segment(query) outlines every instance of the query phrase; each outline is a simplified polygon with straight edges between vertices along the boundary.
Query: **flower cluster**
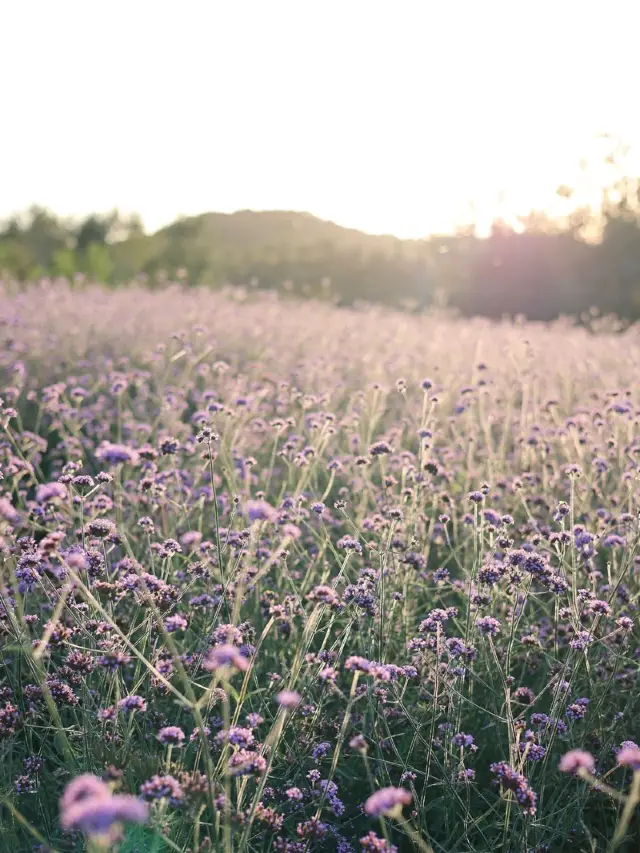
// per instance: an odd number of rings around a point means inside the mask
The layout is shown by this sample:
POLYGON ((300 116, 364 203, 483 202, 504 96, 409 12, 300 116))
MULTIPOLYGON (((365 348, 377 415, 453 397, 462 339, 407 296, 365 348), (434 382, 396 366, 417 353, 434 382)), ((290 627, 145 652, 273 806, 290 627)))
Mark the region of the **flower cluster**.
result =
POLYGON ((264 295, 259 288, 209 290, 175 284, 118 288, 44 281, 16 292, 13 282, 0 283, 0 747, 0 777, 11 849, 29 848, 28 825, 54 850, 77 848, 83 833, 95 849, 116 845, 127 822, 145 822, 173 849, 271 849, 290 852, 500 849, 508 839, 526 838, 532 850, 588 848, 592 837, 613 837, 625 808, 619 804, 640 769, 640 735, 634 703, 640 647, 637 610, 640 599, 639 510, 640 345, 635 327, 613 333, 604 319, 554 326, 458 319, 447 314, 395 313, 264 295), (596 812, 584 803, 587 784, 602 800, 596 812))

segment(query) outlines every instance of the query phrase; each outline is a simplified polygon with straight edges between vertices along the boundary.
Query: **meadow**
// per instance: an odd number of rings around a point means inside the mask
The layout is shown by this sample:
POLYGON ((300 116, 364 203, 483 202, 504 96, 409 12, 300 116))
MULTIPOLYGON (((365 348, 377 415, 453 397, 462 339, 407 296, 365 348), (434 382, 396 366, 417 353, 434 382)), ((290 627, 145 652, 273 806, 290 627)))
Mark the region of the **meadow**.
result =
POLYGON ((157 293, 137 286, 116 290, 43 282, 24 289, 0 288, 0 852, 39 851, 362 853, 540 853, 638 850, 640 785, 638 686, 640 329, 595 320, 588 325, 459 319, 444 313, 414 315, 373 307, 338 309, 325 302, 283 300, 275 295, 169 286, 157 293))

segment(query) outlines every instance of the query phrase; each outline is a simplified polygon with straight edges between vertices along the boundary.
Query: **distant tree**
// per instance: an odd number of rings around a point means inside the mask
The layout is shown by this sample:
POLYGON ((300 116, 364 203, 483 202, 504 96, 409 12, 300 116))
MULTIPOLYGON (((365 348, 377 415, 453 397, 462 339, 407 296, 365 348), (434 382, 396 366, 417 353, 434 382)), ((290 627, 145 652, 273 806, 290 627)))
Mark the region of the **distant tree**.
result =
POLYGON ((108 247, 104 245, 100 245, 92 242, 81 256, 81 271, 85 273, 90 279, 99 282, 105 282, 109 280, 113 269, 113 265, 110 255, 108 247))
POLYGON ((33 259, 27 248, 20 240, 13 237, 7 238, 3 236, 0 239, 0 277, 13 277, 21 281, 29 280, 34 269, 34 264, 33 259))
POLYGON ((78 252, 84 252, 91 244, 105 245, 109 240, 113 232, 119 228, 120 224, 120 218, 117 211, 113 211, 107 214, 92 214, 81 221, 76 230, 76 248, 78 252))
POLYGON ((596 154, 598 173, 607 177, 599 206, 588 192, 593 163, 586 162, 574 185, 558 186, 558 216, 534 210, 514 221, 495 221, 487 239, 480 239, 468 217, 456 233, 406 242, 389 236, 371 236, 300 212, 243 210, 232 215, 212 213, 182 218, 152 234, 145 234, 140 217, 113 212, 92 214, 72 223, 38 206, 0 225, 0 274, 27 280, 42 275, 63 275, 72 280, 79 271, 91 279, 124 283, 143 273, 156 287, 173 278, 216 286, 228 282, 277 289, 294 294, 326 298, 328 279, 331 299, 346 305, 368 300, 398 306, 450 305, 466 314, 500 315, 524 313, 533 319, 547 320, 562 313, 582 314, 594 305, 605 311, 640 319, 640 178, 632 172, 628 149, 613 137, 604 137, 596 154))
POLYGON ((20 240, 31 256, 34 268, 38 267, 44 270, 48 268, 54 253, 59 249, 72 247, 73 241, 73 234, 68 224, 54 215, 44 208, 33 205, 28 211, 25 225, 21 231, 20 240))
POLYGON ((78 255, 74 250, 65 248, 56 250, 53 254, 51 268, 53 275, 65 278, 71 282, 75 275, 78 271, 78 255))

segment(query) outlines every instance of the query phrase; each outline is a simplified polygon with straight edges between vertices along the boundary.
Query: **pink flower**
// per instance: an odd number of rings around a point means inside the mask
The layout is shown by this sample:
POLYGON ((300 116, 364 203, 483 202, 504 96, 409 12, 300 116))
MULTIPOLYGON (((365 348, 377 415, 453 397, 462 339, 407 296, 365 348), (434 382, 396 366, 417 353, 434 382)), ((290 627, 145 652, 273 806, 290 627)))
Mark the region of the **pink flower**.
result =
POLYGON ((412 793, 402 788, 388 787, 381 789, 370 796, 366 801, 364 807, 365 812, 370 815, 376 817, 384 815, 394 815, 400 812, 403 805, 408 805, 412 800, 412 793))
POLYGON ((249 667, 249 662, 238 650, 235 646, 228 644, 223 644, 210 650, 203 663, 204 668, 211 671, 227 667, 236 669, 242 671, 246 671, 249 667))
POLYGON ((202 533, 195 530, 185 532, 180 539, 180 543, 186 547, 195 547, 199 544, 202 539, 202 533))
POLYGON ((589 752, 578 749, 574 749, 564 754, 559 763, 559 768, 561 772, 570 773, 577 773, 580 769, 584 768, 590 773, 595 772, 595 762, 594 758, 589 752))
POLYGON ((111 842, 120 837, 121 831, 121 823, 126 822, 145 823, 148 817, 148 806, 136 797, 127 794, 113 795, 107 784, 91 774, 83 774, 72 781, 66 788, 60 802, 60 822, 63 829, 69 831, 73 830, 80 831, 91 837, 104 836, 111 842))
POLYGON ((0 518, 7 521, 11 524, 18 524, 20 520, 20 515, 13 506, 10 500, 3 495, 0 499, 0 518))
POLYGON ((94 797, 101 797, 110 796, 111 792, 107 784, 102 780, 92 774, 82 774, 71 781, 66 787, 60 802, 60 806, 61 810, 66 810, 71 806, 81 801, 94 797))
POLYGON ((298 692, 290 690, 283 690, 278 693, 275 698, 277 703, 282 707, 288 710, 294 710, 302 698, 298 692))
POLYGON ((634 771, 640 770, 640 748, 635 745, 629 745, 621 748, 618 752, 616 757, 619 765, 631 767, 634 771))

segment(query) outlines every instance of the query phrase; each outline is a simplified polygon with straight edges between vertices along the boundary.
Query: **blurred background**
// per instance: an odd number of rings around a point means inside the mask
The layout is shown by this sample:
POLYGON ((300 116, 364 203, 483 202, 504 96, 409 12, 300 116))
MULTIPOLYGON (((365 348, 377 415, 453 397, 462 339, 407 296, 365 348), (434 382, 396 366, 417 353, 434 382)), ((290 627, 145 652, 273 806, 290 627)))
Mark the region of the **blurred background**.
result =
POLYGON ((408 0, 320 2, 186 0, 182 3, 24 0, 0 5, 2 116, 0 151, 0 277, 20 281, 64 275, 79 287, 91 279, 121 287, 136 277, 156 288, 173 279, 217 288, 230 282, 353 304, 363 300, 415 309, 435 304, 494 317, 513 313, 544 320, 595 309, 633 319, 640 317, 640 115, 638 111, 637 2, 458 1, 408 0))

